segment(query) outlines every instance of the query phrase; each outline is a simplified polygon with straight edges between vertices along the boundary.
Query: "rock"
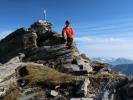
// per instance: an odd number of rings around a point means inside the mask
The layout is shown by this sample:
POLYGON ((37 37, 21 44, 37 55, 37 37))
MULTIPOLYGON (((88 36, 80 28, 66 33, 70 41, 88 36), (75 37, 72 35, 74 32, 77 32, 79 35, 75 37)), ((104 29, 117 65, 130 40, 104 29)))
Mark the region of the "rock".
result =
POLYGON ((88 93, 88 87, 90 83, 89 79, 87 78, 86 78, 83 85, 82 84, 81 90, 85 91, 84 92, 84 96, 86 97, 88 93))
POLYGON ((20 57, 18 56, 15 57, 9 60, 6 64, 9 64, 7 65, 11 64, 20 63, 21 61, 20 62, 20 57))
POLYGON ((34 31, 30 30, 27 32, 28 33, 24 35, 23 40, 24 45, 24 49, 29 49, 27 50, 37 48, 37 44, 36 39, 37 41, 37 35, 34 31))
MULTIPOLYGON (((0 84, 1 87, 2 85, 2 87, 8 84, 13 81, 16 81, 14 80, 15 78, 14 79, 15 69, 19 67, 22 63, 18 62, 20 63, 14 61, 12 58, 12 60, 10 60, 14 62, 8 62, 7 63, 2 65, 1 67, 0 65, 0 77, 2 81, 0 84), (10 81, 10 79, 11 79, 11 80, 10 81)), ((15 57, 15 59, 16 59, 16 58, 15 57)))
POLYGON ((101 71, 105 71, 110 72, 111 70, 108 66, 107 64, 98 62, 97 61, 93 61, 92 63, 91 61, 91 65, 93 69, 93 71, 100 72, 101 71))
POLYGON ((31 24, 31 28, 28 29, 22 28, 19 29, 14 32, 13 32, 5 38, 0 41, 0 62, 2 63, 9 62, 7 61, 14 57, 20 53, 25 53, 30 52, 28 51, 26 52, 25 49, 31 50, 38 47, 38 44, 40 44, 39 46, 44 43, 43 42, 44 41, 47 43, 44 44, 46 45, 50 44, 45 40, 47 39, 50 40, 49 42, 51 41, 52 43, 51 39, 55 40, 55 42, 58 42, 62 37, 60 38, 56 37, 56 38, 53 36, 54 32, 51 32, 51 24, 49 22, 43 23, 42 22, 44 21, 39 21, 35 22, 32 26, 31 24), (42 31, 46 31, 44 35, 42 31), (42 42, 42 37, 43 38, 45 39, 42 42))
POLYGON ((92 71, 92 68, 89 61, 86 60, 81 58, 76 58, 75 61, 77 62, 77 66, 78 64, 81 70, 86 70, 88 73, 92 71))
POLYGON ((29 75, 29 73, 27 69, 26 70, 26 66, 19 66, 19 67, 15 69, 16 73, 16 75, 19 79, 19 77, 23 77, 27 75, 29 75))
POLYGON ((17 87, 22 89, 21 93, 24 95, 19 98, 25 100, 30 100, 28 99, 37 100, 81 100, 90 100, 101 99, 106 97, 106 100, 111 98, 110 96, 114 97, 118 96, 116 100, 121 100, 121 98, 127 99, 132 98, 133 94, 132 89, 133 91, 133 83, 132 79, 127 80, 125 76, 111 70, 108 65, 103 63, 92 61, 84 54, 80 54, 77 47, 74 41, 72 45, 72 48, 68 48, 64 39, 61 34, 53 31, 51 22, 40 20, 31 25, 29 29, 21 28, 13 32, 9 35, 0 41, 0 87, 2 87, 0 90, 0 95, 3 96, 5 95, 5 86, 9 85, 12 82, 18 82, 17 87), (39 87, 39 89, 35 89, 35 87, 39 87), (110 91, 107 93, 106 91, 110 91), (24 67, 27 66, 29 67, 24 67))
POLYGON ((63 64, 60 68, 61 71, 64 72, 72 73, 78 71, 80 71, 80 69, 78 65, 72 64, 63 64))
POLYGON ((26 95, 33 93, 36 91, 38 91, 42 89, 38 87, 32 87, 34 88, 29 88, 25 89, 23 93, 26 95))
POLYGON ((6 95, 6 89, 4 87, 0 87, 0 97, 2 97, 6 95))
POLYGON ((119 94, 118 98, 124 99, 133 98, 133 79, 129 79, 128 81, 123 81, 118 84, 117 89, 119 90, 116 90, 116 95, 118 93, 119 94))
POLYGON ((27 31, 27 30, 23 28, 21 28, 17 30, 9 35, 5 38, 0 41, 0 62, 2 63, 4 63, 9 62, 7 61, 14 57, 18 55, 18 54, 23 52, 23 37, 25 33, 26 35, 27 31))
POLYGON ((87 70, 81 70, 79 71, 75 71, 71 73, 75 75, 77 76, 88 75, 88 74, 87 70))
POLYGON ((92 98, 72 98, 69 100, 95 100, 92 98))
POLYGON ((84 83, 84 80, 78 79, 75 81, 74 81, 73 85, 74 83, 73 96, 74 97, 84 97, 84 89, 83 91, 82 87, 84 83))
MULTIPOLYGON (((79 56, 80 55, 77 48, 75 43, 74 42, 71 49, 68 49, 61 34, 52 31, 52 29, 51 24, 47 22, 41 20, 36 22, 32 25, 31 24, 31 28, 27 29, 19 29, 11 34, 14 34, 12 38, 12 36, 7 36, 3 41, 4 41, 8 40, 6 38, 11 37, 8 39, 16 38, 18 38, 14 36, 18 34, 22 34, 21 35, 19 42, 22 44, 18 46, 14 46, 13 50, 16 49, 17 51, 17 49, 21 50, 17 52, 15 50, 16 55, 24 54, 22 55, 17 58, 15 58, 19 60, 14 60, 16 61, 20 60, 26 62, 30 61, 34 62, 38 62, 41 60, 43 64, 45 64, 50 67, 59 69, 59 66, 62 66, 61 70, 70 70, 67 72, 71 72, 79 74, 79 75, 84 74, 85 74, 91 71, 92 68, 90 66, 89 61, 85 60, 86 59, 78 60, 78 65, 74 64, 71 64, 75 56, 79 56), (51 60, 52 62, 52 63, 50 62, 51 60), (22 32, 24 33, 21 33, 22 32)), ((15 42, 17 42, 16 39, 15 42)), ((9 44, 10 44, 10 42, 9 40, 9 44)), ((15 45, 13 44, 11 44, 11 45, 15 45)), ((4 49, 3 52, 4 54, 4 49)), ((10 61, 13 62, 15 61, 10 61)), ((63 71, 66 72, 68 71, 63 71)))
POLYGON ((31 88, 27 88, 23 90, 23 95, 18 99, 23 100, 32 100, 30 99, 35 100, 44 100, 42 99, 47 100, 47 98, 45 92, 43 91, 44 90, 39 87, 33 87, 31 88))
POLYGON ((0 83, 4 80, 0 79, 0 83))
POLYGON ((38 21, 32 24, 30 29, 33 29, 37 31, 35 32, 45 32, 53 30, 52 29, 52 24, 49 22, 41 20, 38 20, 38 21))
POLYGON ((56 97, 49 100, 69 100, 67 98, 61 95, 60 95, 56 97))
POLYGON ((77 79, 73 84, 75 85, 74 88, 73 92, 74 91, 76 92, 72 95, 75 95, 72 97, 87 97, 88 91, 88 87, 90 83, 89 79, 87 77, 86 79, 82 79, 81 81, 81 79, 77 79))
POLYGON ((79 55, 84 59, 89 60, 87 61, 92 61, 84 54, 79 55))
POLYGON ((55 97, 56 96, 58 95, 58 92, 54 90, 51 90, 50 95, 55 97))

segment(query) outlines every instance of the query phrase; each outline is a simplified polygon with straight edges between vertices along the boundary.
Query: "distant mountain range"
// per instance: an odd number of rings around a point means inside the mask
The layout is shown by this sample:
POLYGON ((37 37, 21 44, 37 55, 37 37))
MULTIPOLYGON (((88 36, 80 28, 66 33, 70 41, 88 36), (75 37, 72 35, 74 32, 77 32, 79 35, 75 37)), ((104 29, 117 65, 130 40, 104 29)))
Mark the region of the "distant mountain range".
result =
POLYGON ((121 65, 117 65, 113 67, 113 70, 119 71, 129 76, 133 76, 133 64, 119 64, 121 65))
POLYGON ((98 57, 96 58, 92 58, 93 61, 100 61, 101 62, 110 64, 110 66, 112 69, 113 70, 119 71, 123 73, 124 74, 128 75, 129 76, 133 76, 133 61, 129 59, 123 58, 116 58, 118 59, 112 58, 102 58, 98 57))
POLYGON ((94 58, 90 58, 94 61, 97 61, 110 64, 111 65, 116 66, 114 65, 125 64, 133 64, 133 61, 129 59, 125 58, 108 58, 110 57, 106 58, 100 57, 96 57, 94 58))

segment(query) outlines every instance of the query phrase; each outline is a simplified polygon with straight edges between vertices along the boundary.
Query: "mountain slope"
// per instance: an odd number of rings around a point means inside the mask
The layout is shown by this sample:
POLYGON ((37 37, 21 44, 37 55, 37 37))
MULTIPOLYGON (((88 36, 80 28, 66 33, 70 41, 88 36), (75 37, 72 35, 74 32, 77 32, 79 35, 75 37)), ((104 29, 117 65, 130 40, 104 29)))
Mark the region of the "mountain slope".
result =
POLYGON ((129 59, 123 58, 118 58, 114 61, 108 62, 109 64, 114 65, 125 64, 129 64, 133 63, 133 61, 129 59))
POLYGON ((119 64, 121 65, 117 65, 113 67, 113 70, 119 71, 129 76, 133 76, 133 64, 119 64))
POLYGON ((124 58, 108 58, 96 57, 97 58, 92 58, 93 61, 97 61, 110 64, 110 65, 114 65, 125 64, 132 64, 133 62, 132 60, 124 58))

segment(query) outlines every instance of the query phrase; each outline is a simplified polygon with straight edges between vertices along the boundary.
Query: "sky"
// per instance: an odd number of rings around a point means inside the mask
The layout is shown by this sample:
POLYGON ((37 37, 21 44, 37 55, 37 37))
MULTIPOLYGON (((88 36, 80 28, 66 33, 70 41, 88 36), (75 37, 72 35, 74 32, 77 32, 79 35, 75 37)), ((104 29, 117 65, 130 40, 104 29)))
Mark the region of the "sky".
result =
POLYGON ((47 20, 48 20, 53 23, 53 30, 59 32, 61 32, 64 25, 65 20, 69 19, 71 21, 71 25, 75 33, 75 40, 79 49, 80 53, 84 53, 89 57, 116 57, 114 58, 123 57, 133 59, 133 44, 132 46, 133 40, 133 8, 132 3, 133 5, 133 0, 0 0, 0 39, 4 38, 6 36, 10 33, 19 28, 24 27, 28 28, 34 22, 40 19, 44 18, 43 12, 44 8, 47 12, 47 20))

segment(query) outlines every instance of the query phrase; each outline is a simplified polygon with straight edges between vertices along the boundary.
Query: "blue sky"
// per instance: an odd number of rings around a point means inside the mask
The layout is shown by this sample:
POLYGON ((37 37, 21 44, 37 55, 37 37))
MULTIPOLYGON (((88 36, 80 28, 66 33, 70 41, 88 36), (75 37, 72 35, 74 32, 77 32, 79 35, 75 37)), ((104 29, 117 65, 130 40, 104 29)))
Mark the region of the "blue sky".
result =
POLYGON ((133 8, 132 3, 133 5, 133 0, 0 0, 0 38, 4 37, 11 32, 21 27, 27 27, 27 28, 35 21, 43 18, 43 10, 46 9, 47 11, 47 19, 53 23, 53 29, 58 32, 62 32, 61 31, 64 26, 64 22, 67 18, 71 20, 71 25, 73 28, 75 32, 75 39, 77 43, 79 49, 81 53, 84 53, 88 55, 86 56, 93 57, 99 56, 104 57, 124 57, 133 59, 133 44, 132 46, 133 40, 133 8))

